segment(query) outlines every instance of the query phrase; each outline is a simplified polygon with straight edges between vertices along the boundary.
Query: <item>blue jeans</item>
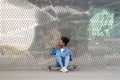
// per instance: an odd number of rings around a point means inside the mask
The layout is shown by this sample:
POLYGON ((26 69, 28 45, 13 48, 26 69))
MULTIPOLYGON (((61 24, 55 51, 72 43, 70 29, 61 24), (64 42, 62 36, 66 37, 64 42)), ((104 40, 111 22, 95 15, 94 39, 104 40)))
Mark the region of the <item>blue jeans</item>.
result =
POLYGON ((58 55, 56 55, 56 67, 65 67, 66 65, 66 68, 69 64, 70 60, 70 56, 69 55, 65 57, 62 57, 58 55))

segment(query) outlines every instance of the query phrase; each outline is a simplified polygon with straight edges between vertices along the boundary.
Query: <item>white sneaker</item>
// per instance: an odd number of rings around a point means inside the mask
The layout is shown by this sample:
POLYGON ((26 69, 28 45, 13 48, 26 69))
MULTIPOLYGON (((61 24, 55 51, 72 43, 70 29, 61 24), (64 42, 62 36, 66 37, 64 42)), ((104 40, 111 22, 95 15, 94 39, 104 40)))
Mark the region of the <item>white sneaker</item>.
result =
POLYGON ((61 68, 60 71, 63 72, 64 68, 61 68))
POLYGON ((67 68, 63 68, 62 72, 66 73, 67 71, 68 73, 68 69, 67 68))

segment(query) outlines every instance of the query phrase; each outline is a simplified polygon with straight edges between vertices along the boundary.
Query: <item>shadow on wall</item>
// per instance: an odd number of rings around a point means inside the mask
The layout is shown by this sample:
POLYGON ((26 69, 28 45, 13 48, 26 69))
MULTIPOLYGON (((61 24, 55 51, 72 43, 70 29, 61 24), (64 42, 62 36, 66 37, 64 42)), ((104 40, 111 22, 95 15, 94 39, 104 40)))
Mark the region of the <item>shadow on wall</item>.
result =
POLYGON ((50 12, 48 11, 51 10, 51 6, 50 9, 49 8, 48 10, 49 6, 46 11, 43 12, 39 11, 36 13, 36 19, 39 25, 35 27, 35 34, 34 39, 29 50, 33 52, 32 54, 34 54, 34 51, 39 51, 37 52, 43 51, 47 51, 45 50, 49 51, 50 48, 59 40, 60 36, 66 36, 70 38, 71 40, 68 46, 73 50, 75 58, 76 56, 77 58, 80 54, 85 53, 87 53, 87 48, 88 44, 87 43, 88 35, 88 31, 87 31, 89 23, 89 17, 88 13, 84 12, 85 11, 80 12, 79 10, 75 10, 79 13, 77 15, 75 11, 74 13, 74 8, 67 8, 67 9, 63 7, 59 6, 58 5, 56 9, 56 6, 55 8, 57 12, 54 14, 58 16, 56 17, 57 16, 52 16, 50 12), (63 8, 66 11, 62 12, 63 8))

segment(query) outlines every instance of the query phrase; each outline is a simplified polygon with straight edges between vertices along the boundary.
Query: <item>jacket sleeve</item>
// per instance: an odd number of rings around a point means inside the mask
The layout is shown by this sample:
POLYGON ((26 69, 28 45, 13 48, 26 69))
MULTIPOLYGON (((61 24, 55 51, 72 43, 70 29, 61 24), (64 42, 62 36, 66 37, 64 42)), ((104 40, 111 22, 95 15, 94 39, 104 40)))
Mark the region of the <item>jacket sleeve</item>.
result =
POLYGON ((49 54, 52 55, 56 55, 56 49, 55 48, 51 48, 49 54))
POLYGON ((73 55, 71 50, 70 53, 70 61, 73 61, 73 55))

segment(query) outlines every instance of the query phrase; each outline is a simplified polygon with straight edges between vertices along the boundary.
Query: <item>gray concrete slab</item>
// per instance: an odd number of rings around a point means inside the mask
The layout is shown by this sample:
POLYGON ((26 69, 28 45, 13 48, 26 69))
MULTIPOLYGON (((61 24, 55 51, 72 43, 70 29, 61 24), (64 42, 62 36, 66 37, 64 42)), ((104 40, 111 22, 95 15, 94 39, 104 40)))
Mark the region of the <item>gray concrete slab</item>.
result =
POLYGON ((39 71, 1 71, 0 74, 0 80, 120 80, 120 71, 84 71, 74 72, 64 73, 55 71, 51 72, 39 71))

